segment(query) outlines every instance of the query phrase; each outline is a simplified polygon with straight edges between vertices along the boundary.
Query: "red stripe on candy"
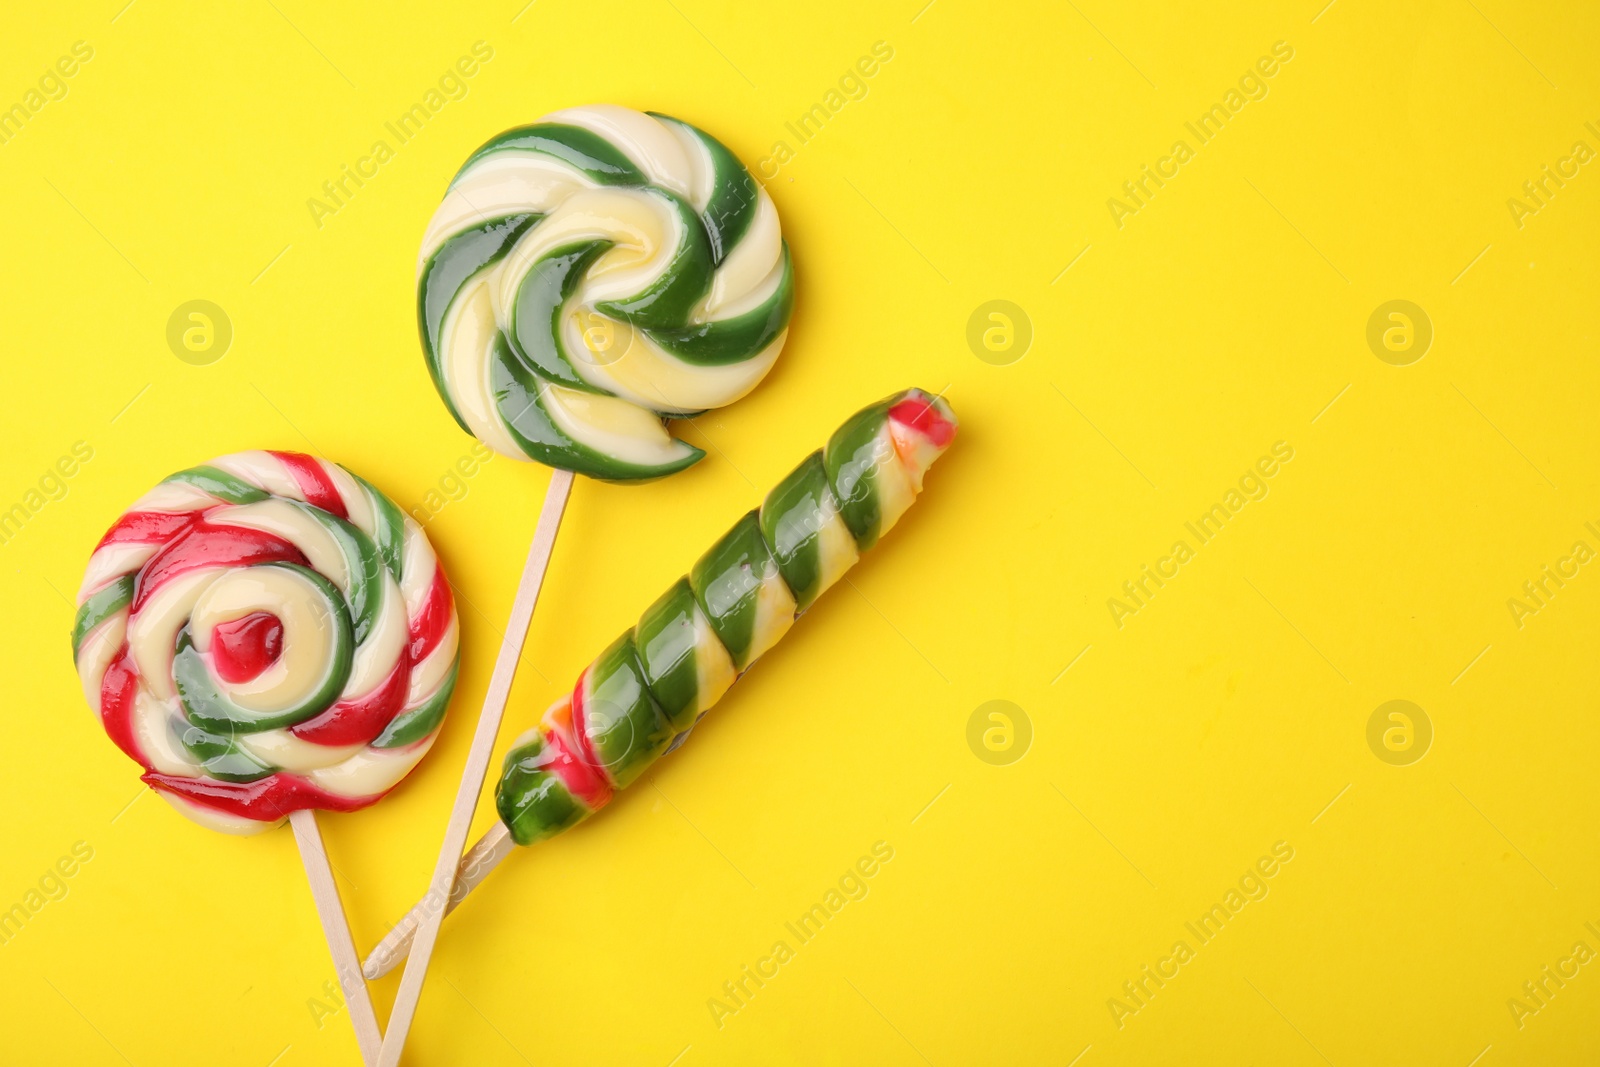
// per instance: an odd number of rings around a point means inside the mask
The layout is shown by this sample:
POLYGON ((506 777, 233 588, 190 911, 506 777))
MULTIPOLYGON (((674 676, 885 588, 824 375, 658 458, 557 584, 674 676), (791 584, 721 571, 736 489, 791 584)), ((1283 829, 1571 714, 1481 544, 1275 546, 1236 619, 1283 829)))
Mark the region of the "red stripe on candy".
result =
POLYGON ((581 762, 596 773, 603 775, 600 763, 596 756, 587 730, 584 706, 584 694, 590 669, 586 667, 580 676, 572 694, 570 702, 571 712, 571 728, 581 762))
POLYGON ((291 727, 289 733, 306 742, 333 747, 371 743, 404 707, 409 687, 410 663, 404 650, 400 658, 388 677, 370 692, 358 698, 338 701, 313 718, 291 727))
POLYGON ((140 571, 130 611, 137 613, 148 599, 165 583, 192 569, 215 566, 236 566, 276 562, 284 562, 308 565, 306 558, 292 543, 264 531, 228 526, 212 526, 202 521, 158 551, 140 571))
POLYGON ((415 619, 411 621, 409 654, 413 663, 420 663, 441 641, 453 617, 451 593, 448 581, 441 567, 436 565, 435 575, 426 597, 415 619))
POLYGON ((142 766, 149 766, 138 747, 133 726, 133 714, 138 684, 138 676, 132 664, 128 648, 125 644, 122 650, 111 663, 102 679, 100 698, 100 714, 104 728, 111 739, 122 751, 142 766))
POLYGON ((201 518, 201 511, 171 512, 134 512, 125 513, 105 534, 97 545, 96 549, 115 543, 159 543, 168 541, 182 532, 201 518))
POLYGON ((280 773, 249 783, 234 783, 205 778, 193 778, 150 772, 140 778, 154 789, 222 813, 267 822, 275 821, 296 810, 309 809, 349 812, 361 809, 381 799, 387 791, 368 796, 348 797, 326 792, 302 777, 280 773))
POLYGON ((310 505, 348 520, 348 513, 342 497, 320 462, 309 456, 297 452, 269 451, 271 455, 280 461, 292 476, 310 505))
POLYGON ((954 423, 943 415, 932 401, 921 395, 913 395, 895 404, 888 413, 890 419, 917 430, 937 446, 947 446, 953 439, 956 427, 954 423))
MULTIPOLYGON (((612 799, 613 789, 602 773, 588 760, 573 752, 563 731, 545 731, 544 738, 546 749, 543 767, 557 776, 570 793, 580 800, 592 811, 598 810, 612 799)), ((582 731, 578 727, 577 731, 581 737, 582 731)))

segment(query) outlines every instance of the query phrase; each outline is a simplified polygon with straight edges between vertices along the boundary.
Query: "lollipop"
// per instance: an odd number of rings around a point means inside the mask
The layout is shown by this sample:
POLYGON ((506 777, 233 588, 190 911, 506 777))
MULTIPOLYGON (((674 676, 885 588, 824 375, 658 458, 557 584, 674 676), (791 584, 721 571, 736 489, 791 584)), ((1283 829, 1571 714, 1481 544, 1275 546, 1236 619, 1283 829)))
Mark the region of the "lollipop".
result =
POLYGON ((599 810, 664 754, 682 744, 695 724, 745 670, 778 641, 800 615, 900 518, 922 488, 924 473, 952 442, 957 422, 945 402, 913 388, 857 412, 767 496, 758 510, 748 513, 582 673, 572 693, 553 704, 537 727, 520 736, 506 756, 495 798, 500 820, 466 855, 446 907, 436 900, 419 903, 370 955, 364 966, 368 978, 380 977, 401 960, 418 926, 428 915, 453 909, 511 850, 561 833, 599 810))
MULTIPOLYGON (((564 110, 494 137, 474 152, 453 180, 424 235, 418 267, 418 314, 425 359, 435 385, 458 425, 498 452, 554 468, 431 883, 441 899, 449 893, 574 474, 622 482, 660 478, 697 462, 702 451, 670 435, 663 420, 688 417, 741 399, 766 375, 783 346, 792 307, 793 275, 775 209, 766 193, 725 146, 686 122, 606 104, 564 110)), ((397 995, 381 1062, 394 1067, 407 1035, 443 914, 425 921, 397 995)))
POLYGON ((792 272, 773 202, 724 145, 677 119, 603 105, 570 109, 494 137, 472 155, 452 183, 425 234, 419 261, 418 310, 426 363, 443 400, 461 427, 504 455, 616 482, 658 478, 693 464, 703 452, 670 436, 661 421, 727 405, 747 394, 769 370, 782 348, 792 305, 792 272))
POLYGON ((183 814, 210 829, 248 835, 291 821, 365 1058, 375 1059, 381 1041, 313 811, 354 811, 381 800, 429 750, 439 729, 457 674, 458 625, 450 587, 422 530, 370 484, 335 464, 292 452, 240 452, 172 475, 135 503, 104 535, 88 563, 72 637, 75 662, 88 700, 113 742, 144 769, 142 780, 183 814))

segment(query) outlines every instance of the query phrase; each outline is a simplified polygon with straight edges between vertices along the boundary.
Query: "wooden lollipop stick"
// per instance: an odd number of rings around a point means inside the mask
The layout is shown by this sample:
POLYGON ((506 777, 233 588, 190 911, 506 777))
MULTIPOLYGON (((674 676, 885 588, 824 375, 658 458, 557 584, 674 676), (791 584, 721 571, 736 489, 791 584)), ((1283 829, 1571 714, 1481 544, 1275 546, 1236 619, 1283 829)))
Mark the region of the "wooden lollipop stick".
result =
POLYGON ((436 942, 475 809, 488 770, 502 717, 574 478, 573 473, 557 469, 553 471, 482 708, 430 886, 428 899, 437 903, 427 911, 418 927, 378 1059, 378 1067, 397 1067, 419 1002, 427 968, 436 942))
MULTIPOLYGON (((455 882, 445 909, 447 917, 465 898, 516 847, 503 823, 497 822, 464 855, 457 870, 455 882)), ((429 911, 438 906, 431 894, 405 915, 373 950, 363 964, 363 973, 368 980, 374 980, 386 974, 406 958, 418 928, 429 911)))
POLYGON ((352 937, 314 811, 302 809, 291 812, 290 821, 335 967, 338 980, 364 1062, 370 1067, 376 1063, 381 1049, 382 1037, 368 989, 362 976, 352 937))

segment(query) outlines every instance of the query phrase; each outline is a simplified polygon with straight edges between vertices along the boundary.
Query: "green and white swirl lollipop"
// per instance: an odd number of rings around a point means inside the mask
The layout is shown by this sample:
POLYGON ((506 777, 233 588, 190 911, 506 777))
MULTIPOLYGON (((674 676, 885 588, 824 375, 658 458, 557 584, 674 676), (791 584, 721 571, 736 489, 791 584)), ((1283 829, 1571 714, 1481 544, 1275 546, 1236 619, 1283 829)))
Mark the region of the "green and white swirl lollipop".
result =
POLYGON ((793 301, 793 274, 775 208, 764 190, 726 147, 703 131, 676 119, 607 104, 563 110, 496 136, 476 150, 454 178, 424 237, 418 268, 418 310, 424 350, 434 383, 458 424, 500 453, 607 480, 629 481, 660 477, 692 465, 703 451, 670 436, 662 421, 730 404, 748 393, 769 371, 784 344, 793 301))

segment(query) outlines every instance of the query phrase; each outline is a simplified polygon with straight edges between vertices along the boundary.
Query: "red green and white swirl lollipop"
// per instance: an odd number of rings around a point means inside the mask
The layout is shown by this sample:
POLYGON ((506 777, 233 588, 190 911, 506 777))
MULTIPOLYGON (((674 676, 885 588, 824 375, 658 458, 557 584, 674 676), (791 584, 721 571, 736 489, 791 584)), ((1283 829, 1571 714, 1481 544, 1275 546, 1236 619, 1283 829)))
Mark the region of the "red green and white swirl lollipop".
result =
POLYGON ((105 534, 88 562, 72 636, 74 659, 89 703, 113 742, 143 769, 142 779, 180 812, 207 828, 249 835, 292 820, 365 1053, 377 1056, 377 1030, 312 812, 353 811, 378 801, 424 757, 438 733, 456 679, 459 629, 450 586, 422 529, 369 483, 334 464, 295 452, 240 452, 171 475, 135 503, 105 534))

